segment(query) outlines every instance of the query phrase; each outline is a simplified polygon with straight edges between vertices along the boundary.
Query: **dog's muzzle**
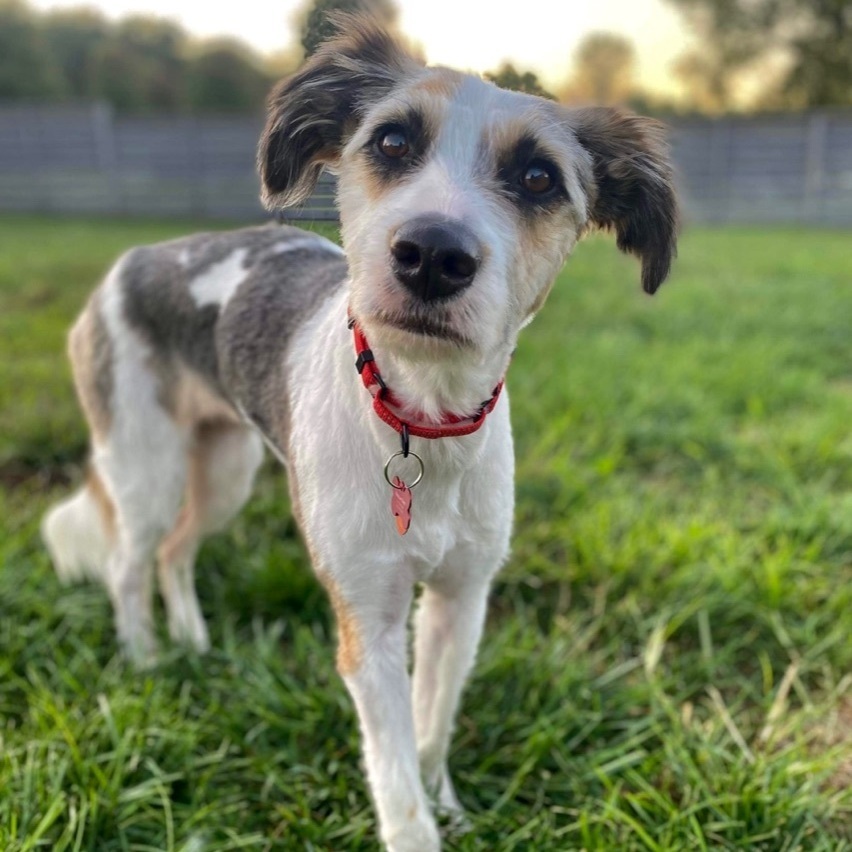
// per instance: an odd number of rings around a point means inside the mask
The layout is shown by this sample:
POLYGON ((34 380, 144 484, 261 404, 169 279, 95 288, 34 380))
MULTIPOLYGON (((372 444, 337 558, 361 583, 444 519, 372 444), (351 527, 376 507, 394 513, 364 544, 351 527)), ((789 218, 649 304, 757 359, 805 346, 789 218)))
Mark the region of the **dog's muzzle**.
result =
POLYGON ((451 298, 470 286, 480 265, 481 252, 479 243, 471 231, 460 222, 441 217, 424 216, 410 221, 399 228, 393 236, 390 247, 391 267, 396 278, 411 294, 424 302, 451 298))

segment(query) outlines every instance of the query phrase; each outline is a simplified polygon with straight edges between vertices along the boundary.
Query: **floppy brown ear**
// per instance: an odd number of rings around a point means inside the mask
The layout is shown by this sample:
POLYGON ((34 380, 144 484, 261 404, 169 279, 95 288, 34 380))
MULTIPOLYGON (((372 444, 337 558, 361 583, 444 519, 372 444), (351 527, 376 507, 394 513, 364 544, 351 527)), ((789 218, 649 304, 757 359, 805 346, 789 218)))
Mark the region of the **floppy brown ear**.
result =
POLYGON ((262 185, 261 199, 268 208, 286 206, 305 200, 313 190, 323 166, 335 164, 345 142, 367 107, 389 92, 406 75, 417 69, 418 63, 393 37, 370 17, 337 13, 333 18, 338 34, 320 47, 297 73, 276 85, 268 100, 267 122, 259 143, 257 162, 262 185))
POLYGON ((590 220, 595 225, 615 232, 619 249, 637 256, 642 262, 642 286, 647 293, 653 294, 668 275, 676 249, 679 214, 673 183, 673 174, 662 124, 656 120, 639 116, 614 108, 584 108, 569 111, 569 122, 580 143, 592 156, 594 183, 591 192, 590 220))

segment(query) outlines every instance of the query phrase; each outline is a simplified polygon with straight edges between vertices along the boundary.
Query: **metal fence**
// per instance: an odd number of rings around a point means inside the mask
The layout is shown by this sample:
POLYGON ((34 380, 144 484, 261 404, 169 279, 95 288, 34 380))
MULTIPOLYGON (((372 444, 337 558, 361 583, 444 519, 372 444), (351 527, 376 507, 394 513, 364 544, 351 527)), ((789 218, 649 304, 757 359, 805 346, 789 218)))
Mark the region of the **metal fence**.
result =
POLYGON ((672 127, 673 153, 688 216, 699 221, 732 222, 798 222, 829 225, 852 225, 852 111, 818 111, 802 114, 676 122, 672 127))
MULTIPOLYGON (((74 214, 145 215, 248 219, 263 218, 253 160, 262 120, 252 117, 118 117, 106 106, 70 107, 0 106, 0 210, 74 214)), ((798 222, 832 225, 852 225, 852 111, 823 111, 811 113, 766 117, 678 121, 671 125, 671 141, 687 218, 697 222, 798 222)), ((288 211, 288 218, 335 219, 333 180, 323 177, 316 193, 300 210, 288 211)))

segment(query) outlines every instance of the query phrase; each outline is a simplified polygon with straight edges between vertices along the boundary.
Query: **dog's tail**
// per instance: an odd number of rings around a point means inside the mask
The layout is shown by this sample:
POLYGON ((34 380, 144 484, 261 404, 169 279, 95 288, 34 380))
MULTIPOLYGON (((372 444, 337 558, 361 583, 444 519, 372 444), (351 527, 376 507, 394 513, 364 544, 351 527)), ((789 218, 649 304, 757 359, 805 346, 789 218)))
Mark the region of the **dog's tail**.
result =
POLYGON ((80 490, 48 511, 42 522, 41 532, 60 580, 69 583, 85 579, 103 580, 107 560, 115 534, 115 513, 114 506, 102 480, 90 464, 86 482, 80 490))

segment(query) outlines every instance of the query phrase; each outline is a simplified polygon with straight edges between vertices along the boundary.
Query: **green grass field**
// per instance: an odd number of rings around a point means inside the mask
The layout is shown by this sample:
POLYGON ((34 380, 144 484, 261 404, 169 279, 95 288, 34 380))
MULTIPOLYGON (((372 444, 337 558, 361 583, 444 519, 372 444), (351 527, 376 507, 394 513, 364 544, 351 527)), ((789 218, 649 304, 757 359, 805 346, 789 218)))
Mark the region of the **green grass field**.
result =
MULTIPOLYGON (((448 850, 852 850, 852 257, 849 232, 697 228, 686 232, 673 278, 653 300, 640 294, 637 266, 602 236, 579 247, 540 317, 526 332, 509 376, 518 458, 515 554, 495 587, 484 643, 458 724, 450 765, 474 830, 447 839, 448 850)), ((333 632, 327 602, 313 578, 288 510, 283 474, 269 462, 253 500, 229 533, 213 538, 200 553, 198 583, 215 650, 202 659, 170 649, 153 671, 135 672, 117 655, 106 593, 96 586, 60 588, 38 538, 38 520, 45 507, 79 480, 87 443, 64 356, 65 329, 110 260, 125 247, 194 230, 198 223, 87 222, 0 218, 0 598, 0 846, 1 850, 375 850, 376 829, 361 770, 354 712, 334 669, 333 632)))

